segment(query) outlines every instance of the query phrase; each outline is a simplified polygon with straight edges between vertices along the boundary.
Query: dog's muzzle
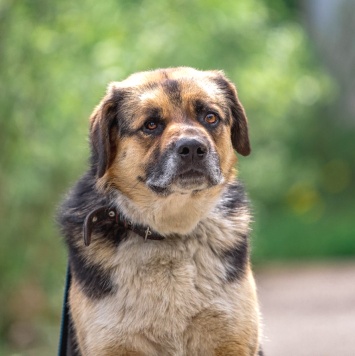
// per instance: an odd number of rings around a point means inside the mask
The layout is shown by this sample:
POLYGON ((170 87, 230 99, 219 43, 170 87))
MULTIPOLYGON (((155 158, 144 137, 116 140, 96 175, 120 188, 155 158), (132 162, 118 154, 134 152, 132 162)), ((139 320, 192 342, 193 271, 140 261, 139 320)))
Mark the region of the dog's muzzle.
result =
POLYGON ((153 169, 147 175, 147 185, 153 190, 160 193, 166 193, 172 190, 182 191, 197 190, 204 189, 214 185, 220 184, 224 179, 221 173, 218 155, 211 147, 208 141, 198 137, 182 137, 175 142, 155 164, 153 169))

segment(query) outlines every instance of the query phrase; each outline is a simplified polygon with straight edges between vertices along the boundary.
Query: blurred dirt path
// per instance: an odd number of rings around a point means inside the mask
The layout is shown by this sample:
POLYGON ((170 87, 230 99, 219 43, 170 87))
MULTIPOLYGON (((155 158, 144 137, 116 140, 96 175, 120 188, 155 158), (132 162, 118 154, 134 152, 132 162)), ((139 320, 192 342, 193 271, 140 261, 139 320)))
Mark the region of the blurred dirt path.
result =
POLYGON ((256 278, 264 325, 264 338, 263 345, 266 356, 355 356, 355 260, 354 263, 309 264, 300 266, 276 265, 261 268, 256 271, 256 278))

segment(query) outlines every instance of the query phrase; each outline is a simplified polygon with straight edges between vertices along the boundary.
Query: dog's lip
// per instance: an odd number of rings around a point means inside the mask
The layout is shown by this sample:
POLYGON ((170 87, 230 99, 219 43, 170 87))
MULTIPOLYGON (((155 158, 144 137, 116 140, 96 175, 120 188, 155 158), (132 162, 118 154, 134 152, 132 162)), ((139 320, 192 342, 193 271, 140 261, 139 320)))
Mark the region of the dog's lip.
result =
POLYGON ((204 178, 206 178, 206 173, 201 170, 194 169, 190 169, 188 170, 187 170, 178 174, 178 179, 189 180, 194 180, 204 178))

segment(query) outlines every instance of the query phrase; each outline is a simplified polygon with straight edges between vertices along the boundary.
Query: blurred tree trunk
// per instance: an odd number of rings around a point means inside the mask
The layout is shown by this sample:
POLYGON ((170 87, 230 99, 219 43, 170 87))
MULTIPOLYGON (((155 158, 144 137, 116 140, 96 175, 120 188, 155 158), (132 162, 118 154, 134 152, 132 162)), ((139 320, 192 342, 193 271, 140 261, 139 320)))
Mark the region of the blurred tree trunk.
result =
POLYGON ((349 123, 355 126, 355 80, 354 82, 355 69, 355 1, 351 0, 303 0, 303 11, 306 21, 306 27, 317 48, 318 51, 324 62, 328 67, 340 86, 340 104, 346 112, 342 117, 349 123))

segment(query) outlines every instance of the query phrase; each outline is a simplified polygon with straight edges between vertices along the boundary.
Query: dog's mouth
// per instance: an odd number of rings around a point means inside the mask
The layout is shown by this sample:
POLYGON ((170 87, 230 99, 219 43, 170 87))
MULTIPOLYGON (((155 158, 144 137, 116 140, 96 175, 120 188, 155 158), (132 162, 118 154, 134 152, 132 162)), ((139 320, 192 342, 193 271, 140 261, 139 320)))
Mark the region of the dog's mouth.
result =
POLYGON ((147 186, 156 193, 160 195, 168 195, 171 193, 180 193, 187 194, 196 191, 204 190, 216 185, 223 183, 224 178, 221 171, 217 154, 210 151, 208 159, 201 162, 197 160, 193 162, 185 162, 174 155, 170 154, 153 166, 148 166, 148 171, 144 181, 147 186))
POLYGON ((165 186, 163 186, 152 184, 148 184, 149 188, 159 195, 167 195, 174 192, 187 193, 193 191, 197 191, 202 190, 214 185, 207 173, 200 170, 192 169, 176 174, 169 184, 165 186))
POLYGON ((198 184, 202 183, 207 180, 207 178, 205 174, 201 171, 193 169, 191 169, 187 171, 179 174, 176 178, 176 181, 181 184, 187 183, 192 184, 198 184))
POLYGON ((174 182, 176 187, 178 191, 184 192, 189 191, 200 191, 209 187, 213 185, 209 176, 205 173, 197 170, 192 169, 180 174, 178 174, 174 182))

